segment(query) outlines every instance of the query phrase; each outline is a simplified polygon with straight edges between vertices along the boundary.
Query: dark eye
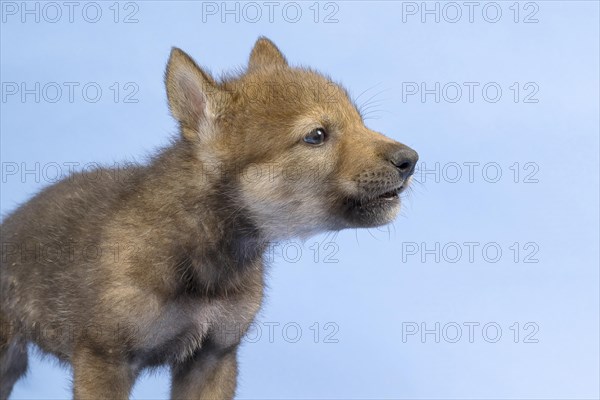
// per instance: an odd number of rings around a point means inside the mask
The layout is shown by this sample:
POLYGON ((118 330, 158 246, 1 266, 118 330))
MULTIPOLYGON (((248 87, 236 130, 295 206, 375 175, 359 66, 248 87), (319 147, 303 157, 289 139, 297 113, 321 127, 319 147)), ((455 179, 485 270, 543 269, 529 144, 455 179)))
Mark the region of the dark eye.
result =
POLYGON ((310 133, 305 136, 303 140, 307 143, 313 145, 319 145, 323 144, 326 139, 327 136, 325 130, 322 128, 313 129, 310 133))

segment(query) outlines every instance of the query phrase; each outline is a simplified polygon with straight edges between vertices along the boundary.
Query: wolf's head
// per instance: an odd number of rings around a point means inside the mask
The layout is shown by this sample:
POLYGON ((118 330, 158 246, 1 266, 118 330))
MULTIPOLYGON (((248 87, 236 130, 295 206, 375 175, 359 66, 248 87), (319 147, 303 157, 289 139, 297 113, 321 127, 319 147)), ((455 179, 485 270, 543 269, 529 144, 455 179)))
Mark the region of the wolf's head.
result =
POLYGON ((357 227, 372 227, 392 222, 400 208, 400 194, 410 182, 418 156, 414 150, 367 128, 360 114, 344 89, 319 73, 309 69, 290 67, 284 56, 270 40, 261 37, 252 50, 247 70, 238 76, 215 80, 181 50, 173 48, 166 72, 166 86, 171 113, 179 121, 184 142, 193 147, 203 179, 208 178, 224 196, 222 201, 234 210, 243 210, 267 237, 275 239, 309 235, 323 231, 357 227))

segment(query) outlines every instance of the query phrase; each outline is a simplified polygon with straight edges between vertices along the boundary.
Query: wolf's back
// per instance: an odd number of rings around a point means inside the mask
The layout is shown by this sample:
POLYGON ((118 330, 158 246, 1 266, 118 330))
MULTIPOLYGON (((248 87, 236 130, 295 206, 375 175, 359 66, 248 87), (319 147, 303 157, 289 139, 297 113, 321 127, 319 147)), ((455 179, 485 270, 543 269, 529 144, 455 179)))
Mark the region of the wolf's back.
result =
POLYGON ((79 315, 92 305, 87 304, 94 292, 94 269, 98 268, 101 251, 107 251, 102 241, 103 229, 127 197, 134 195, 142 168, 132 166, 125 169, 99 169, 83 173, 76 173, 55 184, 44 189, 6 217, 0 228, 1 243, 0 266, 0 301, 1 321, 5 326, 1 329, 13 329, 15 324, 21 324, 20 329, 33 330, 37 324, 58 325, 78 319, 75 315, 68 315, 67 310, 76 311, 79 315))

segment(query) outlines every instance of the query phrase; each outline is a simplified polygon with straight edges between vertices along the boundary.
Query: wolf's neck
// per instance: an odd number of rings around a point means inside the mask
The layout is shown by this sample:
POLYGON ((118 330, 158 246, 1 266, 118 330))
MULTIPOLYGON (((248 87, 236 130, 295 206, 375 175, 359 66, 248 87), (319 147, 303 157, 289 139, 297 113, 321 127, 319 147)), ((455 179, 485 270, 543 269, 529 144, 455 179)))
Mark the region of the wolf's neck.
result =
POLYGON ((175 262, 176 274, 181 274, 190 286, 185 290, 193 291, 197 290, 209 292, 222 289, 232 291, 238 286, 243 284, 244 277, 247 272, 262 267, 263 256, 268 244, 258 228, 244 210, 235 201, 236 196, 235 187, 229 183, 225 174, 207 176, 203 174, 203 168, 186 142, 176 142, 169 148, 164 150, 146 169, 143 193, 144 203, 149 206, 146 212, 153 215, 145 216, 153 219, 157 227, 156 239, 169 238, 165 250, 175 262))

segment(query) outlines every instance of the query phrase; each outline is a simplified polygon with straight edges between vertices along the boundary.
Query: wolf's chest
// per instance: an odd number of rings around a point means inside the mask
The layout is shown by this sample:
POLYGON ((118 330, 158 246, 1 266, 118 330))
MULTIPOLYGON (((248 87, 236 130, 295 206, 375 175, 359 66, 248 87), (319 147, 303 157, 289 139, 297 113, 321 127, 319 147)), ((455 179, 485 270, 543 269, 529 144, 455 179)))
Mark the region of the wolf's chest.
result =
POLYGON ((209 300, 178 300, 166 305, 148 321, 143 330, 136 332, 137 342, 134 351, 134 363, 142 367, 167 363, 184 360, 203 348, 208 342, 212 347, 225 348, 230 348, 240 343, 249 325, 253 320, 260 306, 260 302, 248 297, 237 299, 209 300))

